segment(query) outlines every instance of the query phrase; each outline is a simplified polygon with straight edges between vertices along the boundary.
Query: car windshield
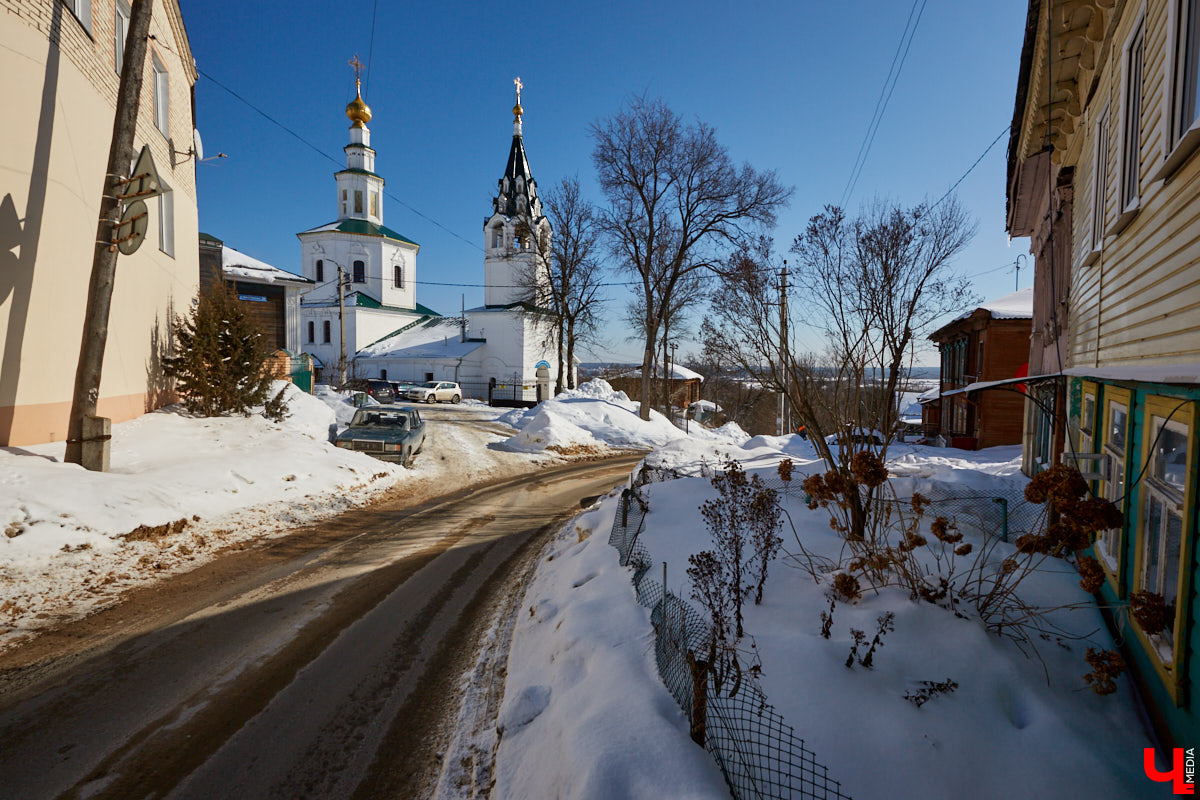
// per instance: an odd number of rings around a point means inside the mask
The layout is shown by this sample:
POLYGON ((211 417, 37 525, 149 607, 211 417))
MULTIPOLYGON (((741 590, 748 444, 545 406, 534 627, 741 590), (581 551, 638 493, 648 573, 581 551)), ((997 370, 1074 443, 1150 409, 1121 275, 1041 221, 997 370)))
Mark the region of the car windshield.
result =
POLYGON ((435 389, 439 387, 439 383, 435 381, 426 382, 426 383, 422 385, 426 388, 430 388, 435 389))
POLYGON ((401 412, 390 412, 364 409, 357 412, 350 424, 351 427, 382 427, 404 429, 408 426, 408 415, 401 412))

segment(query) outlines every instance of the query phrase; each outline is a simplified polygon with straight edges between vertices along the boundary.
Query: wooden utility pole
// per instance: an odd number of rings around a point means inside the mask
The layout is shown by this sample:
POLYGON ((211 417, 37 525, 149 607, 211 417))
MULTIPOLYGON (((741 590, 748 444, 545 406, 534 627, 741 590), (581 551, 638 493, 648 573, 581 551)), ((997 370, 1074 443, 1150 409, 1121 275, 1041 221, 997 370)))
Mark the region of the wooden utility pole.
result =
POLYGON ((787 391, 789 387, 790 359, 788 344, 788 324, 787 285, 788 271, 786 259, 784 260, 781 273, 780 292, 780 340, 779 344, 780 360, 780 376, 783 390, 779 396, 778 410, 779 416, 779 435, 786 435, 792 432, 791 427, 787 391))
MULTIPOLYGON (((152 10, 152 0, 133 0, 118 93, 109 157, 103 184, 95 247, 67 434, 65 461, 99 469, 99 464, 84 464, 83 453, 85 420, 96 416, 117 260, 114 229, 119 220, 121 207, 118 190, 130 170, 133 159, 133 150, 152 10)), ((94 434, 85 438, 90 440, 100 438, 94 434)))
POLYGON ((340 357, 339 366, 339 387, 346 383, 346 366, 345 327, 345 287, 343 267, 339 263, 338 271, 339 328, 340 357))

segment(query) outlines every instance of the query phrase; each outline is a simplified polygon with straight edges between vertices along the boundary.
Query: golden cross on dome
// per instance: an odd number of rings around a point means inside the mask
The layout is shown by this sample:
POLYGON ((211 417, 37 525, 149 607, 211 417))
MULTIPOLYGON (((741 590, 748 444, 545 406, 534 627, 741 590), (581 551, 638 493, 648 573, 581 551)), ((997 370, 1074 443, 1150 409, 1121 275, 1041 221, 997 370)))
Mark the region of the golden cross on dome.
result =
POLYGON ((523 85, 519 76, 514 79, 516 94, 517 104, 520 105, 520 98, 521 92, 523 85))
POLYGON ((348 63, 354 71, 356 76, 356 82, 360 81, 363 68, 364 70, 364 65, 359 60, 356 53, 355 55, 348 63))

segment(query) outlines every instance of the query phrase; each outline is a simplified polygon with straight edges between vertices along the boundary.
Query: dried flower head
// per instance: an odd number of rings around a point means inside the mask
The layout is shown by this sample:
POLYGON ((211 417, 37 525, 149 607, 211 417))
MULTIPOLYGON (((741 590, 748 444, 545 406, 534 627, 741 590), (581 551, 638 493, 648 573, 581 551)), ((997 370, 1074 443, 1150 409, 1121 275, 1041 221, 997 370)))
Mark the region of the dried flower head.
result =
POLYGON ((954 552, 956 555, 963 556, 968 555, 972 551, 973 547, 971 543, 964 543, 955 548, 954 552))
POLYGON ((836 595, 847 601, 855 601, 861 597, 861 586, 857 578, 846 573, 838 573, 833 579, 832 585, 836 595))
POLYGON ((882 484, 887 480, 888 472, 882 460, 877 454, 867 451, 859 451, 852 456, 850 463, 850 471, 856 481, 870 488, 874 488, 882 484))
POLYGON ((1097 695, 1106 695, 1114 693, 1117 689, 1116 680, 1125 670, 1125 664, 1120 654, 1114 650, 1097 650, 1089 647, 1085 657, 1088 664, 1092 667, 1092 671, 1084 675, 1084 679, 1097 695))
POLYGON ((1160 633, 1167 627, 1168 617, 1165 601, 1161 594, 1145 591, 1139 591, 1130 596, 1130 607, 1132 615, 1139 625, 1147 634, 1152 635, 1160 633))
POLYGON ((914 492, 911 498, 911 506, 914 512, 917 516, 921 516, 930 504, 930 499, 919 493, 914 492))
POLYGON ((789 458, 784 458, 779 464, 777 468, 778 473, 781 479, 786 483, 791 481, 793 472, 793 461, 789 458))
POLYGON ((1015 558, 1009 557, 1002 562, 1001 569, 1002 573, 1006 575, 1010 574, 1018 569, 1019 564, 1015 558))
POLYGON ((1084 556, 1079 559, 1078 569, 1081 577, 1079 584, 1082 589, 1090 594, 1099 591, 1104 582, 1104 572, 1098 560, 1089 556, 1084 556))

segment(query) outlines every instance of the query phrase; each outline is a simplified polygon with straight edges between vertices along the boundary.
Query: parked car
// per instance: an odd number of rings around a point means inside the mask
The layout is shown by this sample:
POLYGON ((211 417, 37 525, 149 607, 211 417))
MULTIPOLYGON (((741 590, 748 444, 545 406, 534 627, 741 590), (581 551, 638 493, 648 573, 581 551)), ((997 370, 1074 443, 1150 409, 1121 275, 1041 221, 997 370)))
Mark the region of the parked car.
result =
POLYGON ((385 404, 394 402, 398 397, 393 388, 392 384, 385 380, 379 379, 354 379, 346 382, 339 388, 343 391, 348 390, 366 393, 378 402, 385 404))
POLYGON ((335 441, 336 446, 361 452, 383 460, 397 462, 406 466, 410 465, 414 456, 421 451, 426 437, 425 424, 417 409, 398 405, 379 405, 359 409, 346 429, 338 435, 335 441))
POLYGON ((406 382, 400 382, 392 381, 391 384, 396 399, 399 400, 405 399, 407 392, 412 389, 417 388, 417 384, 406 382))
POLYGON ((405 398, 409 400, 428 403, 443 402, 459 403, 462 398, 462 392, 458 383, 446 381, 429 381, 418 387, 411 389, 405 394, 405 398))

